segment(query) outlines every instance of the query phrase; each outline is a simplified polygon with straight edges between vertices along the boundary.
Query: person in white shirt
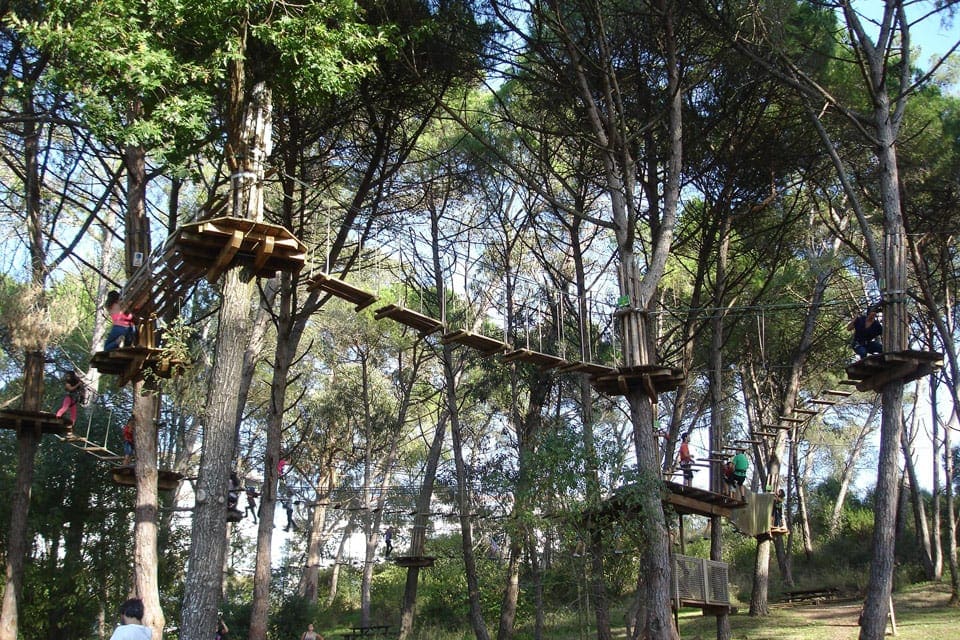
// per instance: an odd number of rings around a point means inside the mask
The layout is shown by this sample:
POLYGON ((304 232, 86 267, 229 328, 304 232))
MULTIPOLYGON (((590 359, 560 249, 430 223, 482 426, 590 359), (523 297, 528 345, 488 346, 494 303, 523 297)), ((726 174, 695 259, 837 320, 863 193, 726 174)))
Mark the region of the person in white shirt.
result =
POLYGON ((152 629, 142 624, 142 619, 144 615, 144 606, 142 600, 138 598, 132 598, 125 601, 120 607, 120 620, 121 624, 117 626, 109 640, 151 640, 152 636, 152 629))

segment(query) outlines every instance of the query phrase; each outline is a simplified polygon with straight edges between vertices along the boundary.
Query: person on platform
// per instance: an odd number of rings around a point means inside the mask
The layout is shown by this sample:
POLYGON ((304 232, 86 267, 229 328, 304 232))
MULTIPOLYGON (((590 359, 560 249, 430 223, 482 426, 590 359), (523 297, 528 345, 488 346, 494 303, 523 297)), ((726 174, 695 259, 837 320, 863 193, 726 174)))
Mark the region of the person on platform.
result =
POLYGON ((141 598, 132 598, 123 602, 120 607, 120 625, 116 627, 109 640, 151 640, 152 636, 152 629, 142 624, 142 619, 144 615, 144 606, 141 598))
POLYGON ((689 432, 684 432, 681 437, 681 444, 679 450, 679 462, 683 475, 685 486, 691 486, 694 474, 693 468, 693 464, 695 460, 690 451, 689 442, 689 432))
POLYGON ((731 498, 735 498, 737 493, 736 486, 736 481, 734 477, 734 466, 731 460, 727 460, 723 467, 722 474, 722 478, 725 490, 725 495, 731 498))
POLYGON ((104 344, 104 350, 108 351, 122 347, 135 346, 137 337, 137 333, 133 314, 126 311, 121 303, 119 291, 113 290, 108 293, 105 304, 106 309, 113 324, 104 344))
POLYGON ((83 390, 83 383, 75 370, 71 370, 66 375, 64 379, 64 384, 65 394, 60 409, 56 412, 56 416, 60 419, 68 410, 70 413, 69 421, 71 425, 75 423, 77 418, 77 405, 82 402, 83 390))
POLYGON ((732 461, 734 469, 734 474, 733 474, 735 490, 740 501, 746 501, 746 490, 745 485, 747 474, 749 467, 749 460, 743 451, 739 451, 734 457, 732 461))
POLYGON ((132 415, 122 428, 123 450, 124 455, 123 462, 123 466, 130 466, 132 463, 135 456, 134 435, 134 419, 132 415))
POLYGON ((865 358, 868 354, 882 353, 883 349, 880 339, 883 329, 882 325, 877 315, 880 310, 879 305, 874 305, 868 309, 866 314, 854 318, 847 326, 848 330, 853 331, 852 348, 860 358, 865 358))
POLYGON ((384 533, 385 547, 385 557, 390 558, 393 548, 393 543, 394 531, 392 526, 388 526, 384 533))
POLYGON ((785 492, 783 489, 779 489, 775 497, 772 512, 773 528, 770 530, 775 533, 783 533, 788 532, 784 522, 784 517, 783 510, 785 498, 785 492))

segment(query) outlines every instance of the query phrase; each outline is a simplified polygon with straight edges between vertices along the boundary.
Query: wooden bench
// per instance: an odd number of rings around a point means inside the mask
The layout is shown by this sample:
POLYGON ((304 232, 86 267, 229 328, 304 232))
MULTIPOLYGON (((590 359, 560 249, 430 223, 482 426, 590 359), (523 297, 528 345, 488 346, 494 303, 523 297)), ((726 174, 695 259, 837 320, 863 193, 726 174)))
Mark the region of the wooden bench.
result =
POLYGON ((391 636, 390 625, 368 625, 362 626, 351 627, 351 633, 340 634, 341 640, 358 640, 381 637, 391 636))
POLYGON ((824 601, 836 599, 840 596, 840 589, 833 587, 826 588, 785 591, 782 595, 782 602, 789 603, 810 603, 817 604, 824 601))

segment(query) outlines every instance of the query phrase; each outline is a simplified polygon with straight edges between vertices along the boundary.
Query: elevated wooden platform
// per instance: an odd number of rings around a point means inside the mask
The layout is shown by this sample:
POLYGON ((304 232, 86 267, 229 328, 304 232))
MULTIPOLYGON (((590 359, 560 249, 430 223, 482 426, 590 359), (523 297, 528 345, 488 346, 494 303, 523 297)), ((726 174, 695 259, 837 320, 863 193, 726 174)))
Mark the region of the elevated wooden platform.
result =
POLYGON ((613 396, 625 395, 637 389, 644 389, 652 401, 656 402, 659 393, 675 390, 684 384, 685 377, 680 369, 671 368, 658 365, 640 365, 629 367, 620 367, 613 373, 604 373, 594 376, 591 380, 592 386, 600 393, 613 396))
POLYGON ((320 290, 342 299, 355 305, 355 310, 359 311, 369 306, 378 300, 378 296, 365 290, 350 284, 341 279, 333 277, 325 273, 321 272, 313 276, 308 282, 307 287, 308 291, 320 290))
MULTIPOLYGON (((734 499, 722 494, 684 485, 673 481, 663 481, 662 504, 671 506, 678 514, 685 515, 692 514, 696 515, 729 517, 736 510, 746 506, 745 502, 734 499)), ((621 511, 631 511, 636 503, 635 492, 642 490, 635 484, 628 484, 620 487, 598 508, 597 515, 618 518, 621 511)))
POLYGON ((898 380, 906 383, 931 374, 942 366, 943 354, 938 352, 911 350, 870 355, 846 367, 845 371, 851 383, 855 385, 858 391, 879 391, 888 383, 898 380))
POLYGON ((510 349, 510 345, 502 341, 466 330, 458 330, 443 335, 441 338, 441 344, 447 344, 454 343, 469 347, 480 352, 483 356, 491 356, 510 349))
POLYGON ((379 320, 386 318, 390 319, 415 329, 423 335, 429 335, 443 329, 443 323, 436 319, 426 315, 395 304, 390 304, 375 311, 375 318, 379 320))
MULTIPOLYGON (((111 477, 116 484, 123 486, 136 486, 135 470, 133 466, 116 466, 111 469, 111 477)), ((158 470, 158 489, 164 491, 175 490, 183 478, 182 474, 166 470, 158 470)))
POLYGON ((663 497, 663 502, 672 506, 677 513, 682 515, 695 514, 693 515, 730 517, 733 511, 747 506, 745 502, 731 498, 726 495, 693 487, 670 481, 664 481, 666 490, 663 497))
POLYGON ((565 365, 569 364, 565 359, 541 352, 523 348, 508 351, 502 355, 502 360, 509 363, 514 362, 522 362, 531 364, 543 370, 557 369, 565 365))
POLYGON ((435 566, 435 557, 427 556, 397 556, 392 559, 397 566, 404 567, 417 567, 422 568, 435 566))
POLYGON ((182 225, 175 235, 175 244, 184 262, 197 266, 205 270, 205 277, 212 282, 217 280, 224 271, 233 266, 240 265, 251 268, 258 277, 273 277, 278 271, 299 273, 305 262, 306 246, 283 226, 234 217, 219 217, 182 225))
MULTIPOLYGON (((178 307, 201 276, 213 282, 228 268, 235 265, 250 266, 259 277, 272 277, 278 271, 300 272, 304 264, 306 247, 283 226, 230 217, 218 217, 184 225, 171 235, 158 250, 154 251, 128 281, 123 290, 121 298, 129 310, 145 309, 159 318, 178 315, 178 307)), ((149 322, 151 318, 142 318, 141 322, 149 322)), ((221 199, 223 206, 227 200, 221 199)))
POLYGON ((15 409, 2 409, 0 413, 0 428, 13 430, 19 432, 26 430, 32 431, 37 435, 50 434, 62 436, 70 432, 72 428, 68 421, 49 412, 31 412, 15 409))
POLYGON ((98 352, 91 358, 90 366, 97 369, 103 374, 119 376, 118 385, 123 386, 129 382, 142 380, 146 372, 151 372, 159 378, 169 378, 189 363, 171 358, 162 349, 143 347, 125 347, 107 351, 98 352))

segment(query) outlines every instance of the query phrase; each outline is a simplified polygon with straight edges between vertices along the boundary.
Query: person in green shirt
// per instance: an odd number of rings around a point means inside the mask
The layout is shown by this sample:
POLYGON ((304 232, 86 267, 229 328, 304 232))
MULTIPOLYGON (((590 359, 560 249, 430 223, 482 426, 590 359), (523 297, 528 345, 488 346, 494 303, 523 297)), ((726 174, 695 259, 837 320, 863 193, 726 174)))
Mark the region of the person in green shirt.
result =
POLYGON ((749 458, 741 451, 734 456, 733 461, 734 472, 733 474, 734 486, 738 496, 741 501, 745 501, 745 483, 749 466, 749 458))

